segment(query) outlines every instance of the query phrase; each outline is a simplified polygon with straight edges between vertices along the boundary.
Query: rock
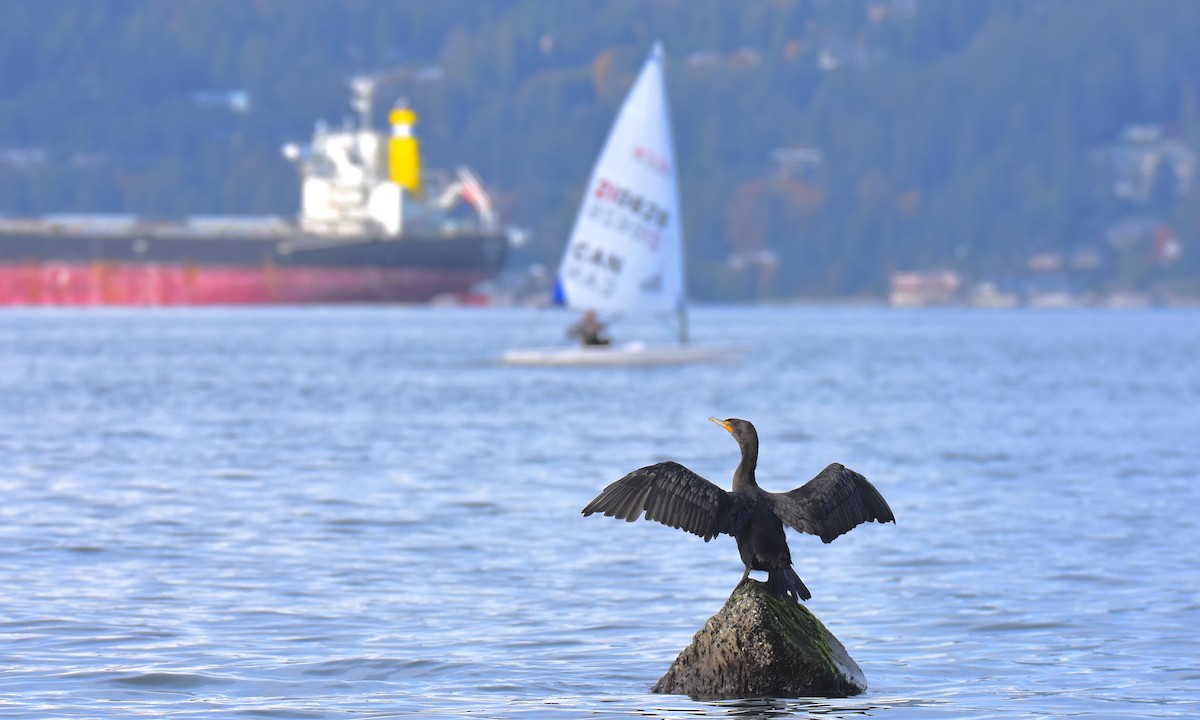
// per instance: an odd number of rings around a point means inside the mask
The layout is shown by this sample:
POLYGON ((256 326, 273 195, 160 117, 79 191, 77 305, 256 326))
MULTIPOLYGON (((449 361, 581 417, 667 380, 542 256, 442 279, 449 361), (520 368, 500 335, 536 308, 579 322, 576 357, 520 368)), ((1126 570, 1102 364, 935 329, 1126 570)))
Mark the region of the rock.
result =
POLYGON ((736 587, 721 611, 711 617, 652 690, 656 693, 688 695, 700 699, 721 699, 759 697, 845 697, 865 692, 867 685, 865 676, 837 639, 804 605, 770 596, 764 583, 748 579, 736 587))

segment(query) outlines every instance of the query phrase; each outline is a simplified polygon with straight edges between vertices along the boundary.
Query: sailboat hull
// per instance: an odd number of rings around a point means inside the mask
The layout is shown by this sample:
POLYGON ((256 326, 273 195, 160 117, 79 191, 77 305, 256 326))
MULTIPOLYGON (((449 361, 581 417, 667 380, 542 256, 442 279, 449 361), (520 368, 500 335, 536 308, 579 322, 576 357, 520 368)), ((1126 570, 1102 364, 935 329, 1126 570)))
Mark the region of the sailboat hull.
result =
POLYGON ((499 360, 504 364, 518 366, 604 367, 613 366, 665 366, 695 363, 730 362, 738 360, 743 353, 739 348, 695 344, 661 345, 632 342, 618 345, 528 348, 511 350, 503 354, 499 360))

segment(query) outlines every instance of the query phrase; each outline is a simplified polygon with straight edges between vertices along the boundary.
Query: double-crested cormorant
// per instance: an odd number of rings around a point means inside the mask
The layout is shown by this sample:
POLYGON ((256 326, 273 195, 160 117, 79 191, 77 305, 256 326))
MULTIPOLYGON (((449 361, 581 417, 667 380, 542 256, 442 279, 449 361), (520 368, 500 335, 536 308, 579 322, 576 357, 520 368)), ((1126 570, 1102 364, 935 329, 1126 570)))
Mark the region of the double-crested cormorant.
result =
POLYGON ((894 522, 894 516, 886 501, 863 475, 834 462, 805 484, 784 494, 765 491, 757 485, 755 478, 759 439, 752 423, 738 418, 723 420, 708 418, 723 427, 738 441, 742 458, 734 473, 732 491, 727 492, 680 464, 668 461, 640 468, 609 485, 581 511, 585 516, 598 513, 632 522, 644 513, 646 518, 698 535, 707 541, 722 533, 734 536, 745 568, 743 582, 752 570, 768 571, 767 588, 774 596, 807 600, 812 596, 793 568, 783 525, 815 535, 827 543, 865 521, 894 522))

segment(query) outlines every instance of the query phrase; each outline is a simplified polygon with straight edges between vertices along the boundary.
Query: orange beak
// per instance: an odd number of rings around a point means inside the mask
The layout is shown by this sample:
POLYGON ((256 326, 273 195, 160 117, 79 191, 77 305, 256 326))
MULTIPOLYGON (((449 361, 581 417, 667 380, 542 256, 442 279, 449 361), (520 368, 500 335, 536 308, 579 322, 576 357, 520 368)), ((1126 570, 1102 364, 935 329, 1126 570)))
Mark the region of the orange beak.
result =
POLYGON ((714 423, 719 425, 732 434, 732 429, 729 423, 725 421, 710 416, 709 420, 714 423))

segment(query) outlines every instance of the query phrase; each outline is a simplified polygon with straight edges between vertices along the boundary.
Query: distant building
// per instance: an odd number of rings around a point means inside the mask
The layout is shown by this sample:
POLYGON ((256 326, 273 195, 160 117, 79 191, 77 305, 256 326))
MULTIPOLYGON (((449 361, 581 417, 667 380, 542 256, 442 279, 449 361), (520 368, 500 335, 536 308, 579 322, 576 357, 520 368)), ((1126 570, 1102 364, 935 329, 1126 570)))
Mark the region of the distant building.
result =
POLYGON ((972 288, 967 299, 968 304, 974 307, 995 308, 1011 308, 1019 306, 1021 300, 1017 294, 1003 290, 994 282, 986 281, 978 284, 972 288))
POLYGON ((923 307, 954 304, 960 301, 962 282, 958 273, 949 270, 928 272, 896 272, 891 275, 889 301, 892 306, 901 307, 923 307))
POLYGON ((45 164, 48 159, 48 154, 44 149, 36 147, 7 147, 0 149, 0 167, 19 168, 23 169, 45 164))
POLYGON ((1134 125, 1126 128, 1117 142, 1100 148, 1092 154, 1100 168, 1100 176, 1105 193, 1138 205, 1147 205, 1157 196, 1181 197, 1189 190, 1194 179, 1196 164, 1195 152, 1182 141, 1165 136, 1158 125, 1134 125))
POLYGON ((239 114, 247 113, 251 108, 251 96, 249 92, 244 90, 196 90, 191 93, 191 98, 194 104, 201 107, 216 107, 226 109, 239 114))
POLYGON ((1109 246, 1119 253, 1128 253, 1148 258, 1156 265, 1166 266, 1171 264, 1179 258, 1183 250, 1182 242, 1172 227, 1151 217, 1127 217, 1107 227, 1105 231, 1105 239, 1109 246))
POLYGON ((1064 263, 1064 257, 1062 253, 1052 252, 1046 252, 1033 255, 1029 257, 1027 262, 1029 270, 1036 273, 1045 273, 1061 271, 1064 263))

